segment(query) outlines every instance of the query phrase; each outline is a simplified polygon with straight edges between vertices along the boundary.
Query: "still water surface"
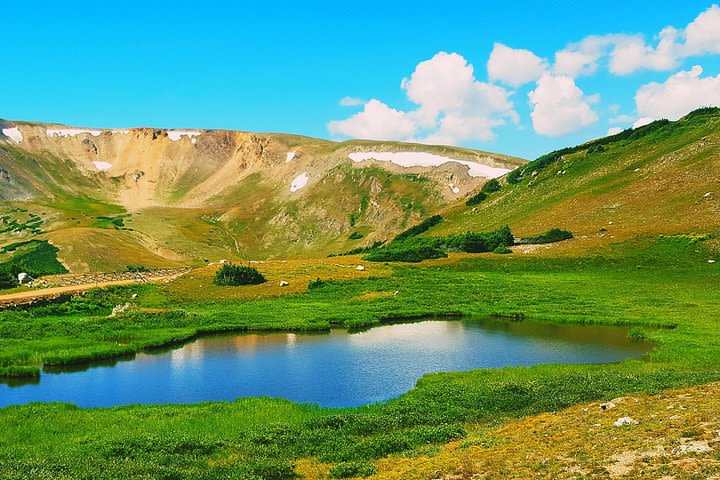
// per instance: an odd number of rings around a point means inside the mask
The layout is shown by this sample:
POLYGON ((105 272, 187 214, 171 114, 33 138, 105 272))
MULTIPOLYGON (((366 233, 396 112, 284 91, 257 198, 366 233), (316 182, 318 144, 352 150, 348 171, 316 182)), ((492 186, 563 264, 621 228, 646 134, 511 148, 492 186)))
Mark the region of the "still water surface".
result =
POLYGON ((206 401, 229 401, 240 397, 269 396, 329 406, 353 406, 390 399, 410 390, 423 374, 434 372, 535 365, 543 363, 605 363, 643 356, 650 345, 629 341, 626 328, 611 327, 557 326, 540 323, 469 319, 461 321, 432 321, 387 325, 356 333, 338 329, 325 334, 248 334, 201 338, 176 349, 152 353, 138 353, 134 359, 105 365, 90 365, 71 371, 43 372, 39 383, 14 386, 0 383, 0 406, 40 401, 71 402, 83 407, 103 407, 143 403, 190 403, 206 401))

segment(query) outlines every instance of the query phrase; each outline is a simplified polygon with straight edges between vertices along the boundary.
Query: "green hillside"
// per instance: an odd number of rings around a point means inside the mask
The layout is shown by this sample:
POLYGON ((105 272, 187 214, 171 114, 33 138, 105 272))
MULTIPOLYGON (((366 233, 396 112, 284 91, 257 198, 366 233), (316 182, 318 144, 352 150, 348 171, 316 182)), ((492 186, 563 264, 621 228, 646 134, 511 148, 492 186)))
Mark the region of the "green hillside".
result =
POLYGON ((710 108, 696 111, 675 122, 659 121, 609 137, 548 154, 502 178, 500 191, 488 194, 486 199, 473 206, 460 203, 441 212, 445 221, 431 231, 431 235, 493 229, 503 225, 510 225, 517 237, 535 235, 555 227, 571 230, 576 238, 568 248, 588 249, 641 235, 655 236, 685 233, 712 234, 720 231, 720 109, 710 108))

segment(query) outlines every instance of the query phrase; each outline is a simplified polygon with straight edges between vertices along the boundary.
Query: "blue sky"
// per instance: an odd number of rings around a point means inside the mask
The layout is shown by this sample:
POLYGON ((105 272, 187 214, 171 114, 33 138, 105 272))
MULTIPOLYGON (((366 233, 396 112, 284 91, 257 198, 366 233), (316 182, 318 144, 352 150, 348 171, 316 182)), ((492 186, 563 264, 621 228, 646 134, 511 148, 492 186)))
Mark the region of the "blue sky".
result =
POLYGON ((531 158, 550 150, 607 134, 609 127, 626 128, 640 118, 671 117, 692 104, 718 103, 720 92, 720 34, 713 34, 715 16, 711 1, 645 2, 630 0, 611 5, 606 2, 422 2, 218 2, 71 2, 5 2, 0 8, 0 31, 4 32, 0 76, 0 118, 100 127, 153 126, 171 128, 221 128, 294 133, 336 139, 369 134, 382 137, 453 143, 531 158), (558 64, 554 55, 562 50, 593 57, 582 73, 558 64), (498 43, 510 47, 491 80, 488 74, 488 59, 498 43), (344 107, 338 104, 346 95, 365 102, 376 99, 367 114, 365 103, 344 107), (528 54, 515 55, 515 49, 527 49, 541 61, 534 72, 528 54), (703 12, 709 13, 692 35, 688 26, 703 12), (642 108, 635 98, 638 91, 653 81, 659 85, 646 88, 642 108), (475 75, 465 83, 455 81, 467 71, 472 64, 475 75), (591 35, 598 35, 594 46, 574 45, 591 35), (412 77, 418 65, 429 60, 422 76, 412 77), (667 52, 657 45, 664 37, 671 45, 667 52), (667 25, 676 27, 674 32, 659 34, 667 25), (627 46, 630 57, 614 53, 627 46), (437 56, 440 51, 458 55, 437 56), (609 122, 621 116, 625 122, 609 122), (533 105, 528 93, 535 92, 533 105))

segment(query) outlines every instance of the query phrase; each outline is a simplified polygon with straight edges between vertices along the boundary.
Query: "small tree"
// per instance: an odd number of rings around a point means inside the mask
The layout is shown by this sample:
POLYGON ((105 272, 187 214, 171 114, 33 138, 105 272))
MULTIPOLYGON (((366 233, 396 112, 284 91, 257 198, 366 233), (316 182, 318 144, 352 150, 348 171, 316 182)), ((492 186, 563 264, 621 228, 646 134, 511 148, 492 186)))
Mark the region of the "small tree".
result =
POLYGON ((0 271, 0 289, 7 289, 17 287, 19 284, 16 276, 7 268, 2 268, 0 271))
POLYGON ((264 276, 258 272, 255 268, 230 264, 225 264, 216 272, 213 284, 221 286, 230 286, 251 285, 264 283, 266 280, 264 276))
POLYGON ((491 179, 481 187, 481 192, 488 194, 496 192, 500 190, 501 189, 501 185, 497 179, 491 179))

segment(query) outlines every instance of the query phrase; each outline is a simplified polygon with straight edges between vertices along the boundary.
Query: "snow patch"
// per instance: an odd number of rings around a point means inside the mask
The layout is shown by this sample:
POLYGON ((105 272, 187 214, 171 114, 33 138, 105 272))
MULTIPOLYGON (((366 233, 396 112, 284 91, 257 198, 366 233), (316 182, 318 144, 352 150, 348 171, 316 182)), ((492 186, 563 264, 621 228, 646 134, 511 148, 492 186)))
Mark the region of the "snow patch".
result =
POLYGON ((187 136, 191 141, 194 145, 196 142, 196 138, 193 138, 202 134, 202 132, 194 130, 168 130, 167 133, 168 138, 173 141, 177 141, 181 139, 182 136, 187 136))
POLYGON ((119 134, 126 135, 130 133, 130 130, 128 129, 113 129, 112 132, 115 133, 119 134))
POLYGON ((456 186, 452 183, 449 183, 448 186, 454 194, 459 194, 460 192, 460 188, 456 186))
POLYGON ((493 167, 475 162, 455 159, 443 156, 422 152, 354 152, 347 155, 353 162, 360 162, 368 160, 389 161, 401 167, 436 167, 448 163, 458 163, 468 167, 468 174, 473 177, 497 178, 511 171, 505 168, 493 167))
POLYGON ((93 161, 93 163, 98 170, 101 171, 108 171, 112 166, 112 164, 107 162, 99 161, 93 161))
POLYGON ((102 134, 102 130, 88 129, 78 129, 71 128, 67 129, 47 129, 46 132, 48 136, 53 137, 64 137, 68 136, 73 137, 77 135, 84 134, 89 134, 96 137, 102 134))
POLYGON ((23 137, 22 134, 17 127, 10 127, 12 128, 8 128, 2 129, 3 136, 4 135, 12 140, 17 143, 21 143, 23 141, 23 137))
POLYGON ((295 192, 303 188, 308 184, 309 178, 307 172, 303 172, 303 173, 299 175, 292 181, 290 189, 291 193, 295 192))
POLYGON ((286 160, 285 162, 287 163, 294 159, 294 158, 296 154, 293 150, 292 152, 287 152, 286 156, 286 160))

